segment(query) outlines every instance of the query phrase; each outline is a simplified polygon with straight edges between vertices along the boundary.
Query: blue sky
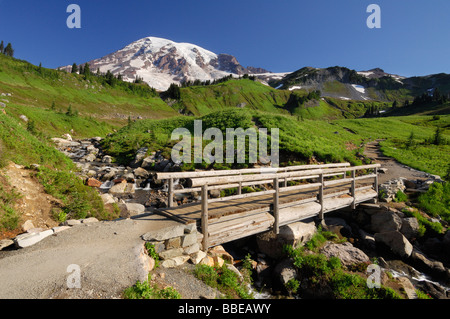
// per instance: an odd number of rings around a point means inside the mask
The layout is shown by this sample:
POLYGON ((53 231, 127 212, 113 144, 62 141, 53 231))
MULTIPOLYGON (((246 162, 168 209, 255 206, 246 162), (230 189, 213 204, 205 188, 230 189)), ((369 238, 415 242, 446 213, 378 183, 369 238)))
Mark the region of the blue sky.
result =
POLYGON ((340 65, 358 70, 365 70, 377 67, 383 68, 386 72, 409 76, 439 73, 450 73, 450 0, 425 0, 282 0, 278 1, 256 0, 231 0, 227 1, 207 0, 175 0, 171 1, 149 0, 120 1, 116 0, 0 0, 0 40, 12 43, 15 50, 15 57, 51 68, 74 63, 82 63, 111 53, 138 39, 148 36, 158 36, 180 42, 194 43, 216 53, 226 53, 234 55, 242 65, 260 67, 276 72, 294 71, 304 66, 325 67, 340 65), (66 25, 66 7, 73 2, 81 7, 81 29, 69 29, 66 25), (366 24, 367 17, 366 8, 371 2, 381 6, 381 29, 369 29, 366 24))

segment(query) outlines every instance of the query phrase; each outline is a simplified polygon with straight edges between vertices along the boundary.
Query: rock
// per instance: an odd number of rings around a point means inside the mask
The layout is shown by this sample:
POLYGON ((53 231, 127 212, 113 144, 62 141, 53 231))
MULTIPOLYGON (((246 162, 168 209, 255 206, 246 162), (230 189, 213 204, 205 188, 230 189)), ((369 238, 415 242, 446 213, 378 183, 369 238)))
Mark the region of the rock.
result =
POLYGON ((199 251, 194 253, 190 254, 190 258, 191 262, 195 265, 199 263, 206 257, 207 257, 205 252, 200 250, 199 251))
POLYGON ((319 251, 323 254, 328 258, 332 257, 336 257, 340 259, 343 266, 348 266, 360 263, 370 262, 370 258, 361 250, 355 247, 351 243, 347 242, 342 244, 338 244, 329 242, 319 251))
POLYGON ((419 229, 419 224, 416 218, 414 217, 411 217, 407 218, 403 218, 402 221, 402 225, 400 231, 407 239, 411 241, 411 240, 415 239, 418 235, 419 229))
POLYGON ((72 136, 70 134, 66 133, 67 134, 62 135, 62 139, 63 138, 69 141, 73 141, 72 136))
POLYGON ((442 262, 436 261, 429 258, 419 251, 415 249, 414 249, 411 255, 411 259, 413 260, 414 266, 423 271, 424 272, 439 276, 444 279, 446 275, 446 270, 442 262))
POLYGON ((121 182, 116 184, 110 188, 109 193, 115 194, 119 194, 124 193, 127 186, 127 184, 126 180, 125 180, 121 182))
POLYGON ((0 240, 0 251, 14 244, 14 241, 10 239, 2 239, 4 240, 0 240))
POLYGON ((63 226, 72 226, 70 227, 82 224, 80 220, 68 219, 70 220, 66 220, 62 225, 63 226))
POLYGON ((191 258, 188 256, 179 256, 166 260, 164 260, 161 264, 162 267, 165 268, 172 268, 180 266, 189 260, 191 258))
POLYGON ((214 259, 213 258, 209 256, 206 256, 198 263, 204 265, 209 265, 207 266, 213 267, 215 266, 214 261, 214 259))
POLYGON ((145 211, 145 206, 141 204, 137 203, 126 203, 125 205, 127 210, 130 214, 130 216, 134 216, 143 214, 145 211))
POLYGON ((389 231, 391 232, 376 233, 374 237, 377 244, 380 243, 390 248, 391 251, 402 258, 406 258, 412 255, 413 247, 406 237, 398 231, 389 231))
POLYGON ((27 123, 29 120, 27 117, 28 116, 22 115, 20 115, 19 118, 25 122, 27 123))
POLYGON ((112 157, 108 155, 105 155, 102 159, 102 163, 111 164, 112 162, 112 157))
POLYGON ((219 256, 212 256, 214 264, 214 266, 221 267, 223 266, 225 262, 224 259, 219 256))
POLYGON ((407 277, 403 277, 403 276, 397 278, 398 282, 402 287, 408 298, 409 299, 416 299, 417 297, 417 295, 415 291, 415 288, 411 282, 407 277))
POLYGON ((127 185, 126 183, 126 186, 124 190, 124 193, 130 194, 134 194, 135 192, 135 184, 128 183, 127 185))
POLYGON ((195 243, 192 245, 184 248, 184 254, 189 255, 193 254, 199 251, 200 249, 200 245, 197 243, 195 243))
POLYGON ((32 222, 31 220, 27 220, 27 222, 26 220, 22 226, 22 230, 25 232, 26 232, 31 229, 35 228, 35 227, 32 222))
POLYGON ((227 269, 231 270, 232 272, 236 274, 241 282, 245 279, 244 278, 243 276, 237 268, 232 264, 226 263, 225 265, 227 269))
POLYGON ((166 250, 162 252, 159 254, 160 258, 164 260, 173 258, 179 256, 183 255, 184 250, 181 248, 174 248, 172 249, 166 250))
POLYGON ((90 187, 94 187, 99 188, 102 184, 103 183, 94 178, 88 178, 86 181, 86 185, 90 187))
POLYGON ((148 169, 152 167, 153 166, 155 162, 154 155, 153 156, 149 156, 144 158, 142 161, 141 167, 144 169, 148 169))
POLYGON ((17 236, 14 240, 15 245, 19 248, 25 248, 33 245, 47 237, 52 235, 53 234, 53 230, 49 229, 51 230, 48 230, 36 233, 25 233, 17 236))
POLYGON ((379 233, 393 231, 397 231, 401 228, 402 222, 401 218, 394 212, 390 211, 382 211, 378 213, 371 216, 371 222, 370 229, 375 233, 379 233))
POLYGON ((142 239, 146 241, 164 241, 170 238, 179 237, 183 236, 185 227, 184 225, 178 224, 180 225, 171 226, 159 229, 142 235, 142 239))
POLYGON ((83 224, 90 224, 99 222, 100 221, 96 218, 94 217, 90 217, 88 218, 82 219, 79 221, 83 224))
POLYGON ((80 143, 79 142, 71 141, 65 139, 59 138, 51 138, 52 141, 60 148, 75 147, 79 147, 80 145, 80 143))
POLYGON ((220 245, 219 245, 210 249, 208 252, 212 257, 218 256, 226 260, 231 264, 235 263, 234 262, 234 258, 220 245))
POLYGON ((171 238, 166 240, 165 243, 165 248, 168 250, 176 248, 180 248, 181 246, 181 238, 179 237, 174 237, 176 238, 171 238))
POLYGON ((106 205, 110 204, 114 204, 115 202, 114 198, 111 194, 107 193, 105 193, 100 196, 101 197, 104 204, 106 205))
POLYGON ((288 281, 292 279, 297 279, 298 277, 297 271, 291 259, 284 259, 276 265, 273 272, 274 282, 275 287, 279 288, 277 289, 285 290, 285 286, 288 281))
POLYGON ((409 189, 415 189, 417 186, 415 182, 413 181, 407 180, 405 180, 403 181, 406 188, 409 189))
POLYGON ((145 179, 149 177, 150 173, 146 170, 140 167, 134 170, 133 173, 137 178, 145 179))
POLYGON ((72 228, 69 226, 56 226, 58 227, 53 227, 52 229, 55 234, 66 230, 72 228))
POLYGON ((197 233, 190 233, 192 234, 188 234, 181 237, 181 247, 187 247, 192 245, 196 243, 197 243, 197 233))
POLYGON ((298 246, 310 240, 313 235, 316 231, 315 225, 313 223, 309 223, 297 222, 281 227, 279 235, 277 235, 272 231, 265 232, 257 235, 256 238, 259 251, 263 253, 272 258, 277 258, 281 257, 283 253, 283 248, 285 244, 289 245, 298 246))
POLYGON ((209 193, 210 197, 213 198, 219 198, 220 196, 220 190, 216 189, 214 190, 210 190, 209 193))
POLYGON ((194 222, 193 224, 186 225, 185 230, 184 229, 185 234, 197 233, 197 226, 194 222))
POLYGON ((332 232, 339 236, 339 238, 348 237, 346 238, 352 237, 352 232, 351 228, 346 222, 344 219, 335 217, 326 217, 322 220, 321 225, 324 230, 332 232))
POLYGON ((170 161, 165 159, 163 160, 162 160, 156 163, 155 168, 155 170, 160 171, 164 171, 165 167, 170 163, 170 161))

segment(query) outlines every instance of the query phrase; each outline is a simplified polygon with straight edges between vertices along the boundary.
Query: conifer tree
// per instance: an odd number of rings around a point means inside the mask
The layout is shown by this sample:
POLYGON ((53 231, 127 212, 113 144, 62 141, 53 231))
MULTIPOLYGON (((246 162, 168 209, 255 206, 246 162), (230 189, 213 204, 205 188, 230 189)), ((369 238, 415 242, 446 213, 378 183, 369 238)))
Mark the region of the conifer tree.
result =
POLYGON ((4 50, 4 54, 8 56, 13 57, 14 55, 14 49, 12 47, 11 43, 8 43, 5 49, 4 50))
POLYGON ((74 64, 73 62, 72 69, 71 73, 77 73, 78 72, 78 68, 75 62, 74 64))
POLYGON ((4 48, 5 50, 3 39, 0 44, 0 53, 4 54, 2 53, 4 53, 4 48))

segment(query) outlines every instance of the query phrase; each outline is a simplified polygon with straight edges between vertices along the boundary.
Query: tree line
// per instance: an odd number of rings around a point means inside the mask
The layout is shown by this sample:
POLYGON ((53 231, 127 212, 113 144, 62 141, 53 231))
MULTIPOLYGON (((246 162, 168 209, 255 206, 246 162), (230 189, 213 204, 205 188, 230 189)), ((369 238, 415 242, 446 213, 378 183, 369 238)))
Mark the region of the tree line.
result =
POLYGON ((14 55, 14 50, 11 43, 8 43, 5 48, 4 42, 3 39, 0 43, 0 53, 5 55, 8 56, 13 57, 14 55))

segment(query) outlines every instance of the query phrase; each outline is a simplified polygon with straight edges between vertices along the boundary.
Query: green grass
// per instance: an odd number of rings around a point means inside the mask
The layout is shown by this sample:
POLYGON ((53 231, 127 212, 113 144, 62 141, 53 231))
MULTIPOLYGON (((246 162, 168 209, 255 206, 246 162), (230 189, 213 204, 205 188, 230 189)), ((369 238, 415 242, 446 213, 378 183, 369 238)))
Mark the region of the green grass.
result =
POLYGON ((276 90, 258 82, 246 79, 233 79, 222 83, 208 86, 197 86, 181 88, 181 99, 174 107, 182 110, 186 113, 198 116, 205 115, 214 111, 218 111, 230 108, 235 108, 243 104, 245 109, 258 110, 277 113, 283 112, 282 108, 288 100, 290 95, 289 91, 276 90))
POLYGON ((248 291, 247 287, 247 283, 250 283, 250 278, 246 280, 244 275, 244 281, 240 280, 237 274, 227 268, 225 263, 221 268, 217 266, 213 267, 207 265, 197 264, 194 270, 194 274, 197 278, 201 280, 206 284, 214 288, 216 288, 225 295, 225 298, 230 299, 253 299, 252 294, 248 291))
MULTIPOLYGON (((284 247, 301 277, 302 278, 308 278, 308 290, 328 291, 329 298, 336 299, 400 299, 399 295, 391 288, 383 286, 379 288, 369 288, 365 278, 355 273, 351 273, 344 270, 340 261, 337 257, 332 257, 328 259, 325 255, 312 252, 302 247, 295 249, 291 246, 284 247)), ((297 291, 300 295, 300 297, 304 297, 305 291, 299 290, 297 286, 297 291)))
POLYGON ((180 293, 176 291, 173 287, 168 287, 161 289, 155 285, 151 285, 148 280, 143 282, 138 281, 134 286, 128 288, 124 291, 123 296, 126 299, 181 299, 180 293))
POLYGON ((420 195, 418 199, 418 203, 419 207, 425 211, 430 215, 434 217, 440 216, 443 220, 450 223, 450 182, 446 182, 442 184, 440 183, 433 183, 425 194, 420 195))
POLYGON ((7 230, 11 231, 17 228, 20 218, 20 213, 14 208, 15 202, 22 196, 13 189, 7 190, 6 187, 8 183, 5 177, 1 177, 0 179, 2 183, 0 186, 0 231, 7 230))
POLYGON ((225 128, 233 128, 266 127, 270 133, 270 128, 280 128, 280 160, 286 165, 309 162, 313 158, 326 163, 347 161, 354 165, 360 165, 364 163, 360 157, 363 151, 362 147, 365 143, 378 139, 385 139, 381 144, 383 152, 388 156, 392 156, 401 162, 414 168, 434 174, 444 175, 447 171, 447 164, 450 160, 450 145, 434 145, 422 142, 432 137, 435 133, 436 125, 443 128, 442 135, 445 139, 450 140, 450 133, 447 126, 450 121, 450 116, 444 115, 437 121, 430 123, 430 116, 412 117, 380 118, 360 119, 341 119, 332 121, 301 119, 297 116, 284 115, 255 111, 236 109, 230 109, 212 113, 202 117, 179 117, 163 120, 149 120, 139 121, 123 128, 116 133, 106 138, 104 142, 104 148, 110 155, 123 159, 123 163, 129 162, 134 156, 136 150, 145 146, 149 147, 150 151, 161 150, 169 157, 173 146, 178 141, 171 141, 171 134, 174 129, 183 127, 188 129, 193 136, 193 124, 195 119, 203 120, 203 130, 210 127, 216 127, 225 132, 225 128), (422 143, 413 148, 406 147, 411 131, 414 131, 417 141, 422 143))
POLYGON ((138 88, 139 85, 130 86, 136 90, 129 89, 129 84, 111 86, 105 83, 100 79, 93 76, 86 78, 82 75, 65 73, 65 72, 43 68, 39 72, 39 68, 25 61, 20 60, 0 55, 0 92, 12 93, 11 97, 6 98, 16 106, 26 106, 32 108, 50 109, 54 105, 55 111, 65 112, 69 105, 83 117, 92 117, 99 121, 107 120, 111 123, 117 125, 124 124, 129 116, 134 117, 141 116, 145 118, 161 118, 175 116, 176 112, 155 94, 138 88))

